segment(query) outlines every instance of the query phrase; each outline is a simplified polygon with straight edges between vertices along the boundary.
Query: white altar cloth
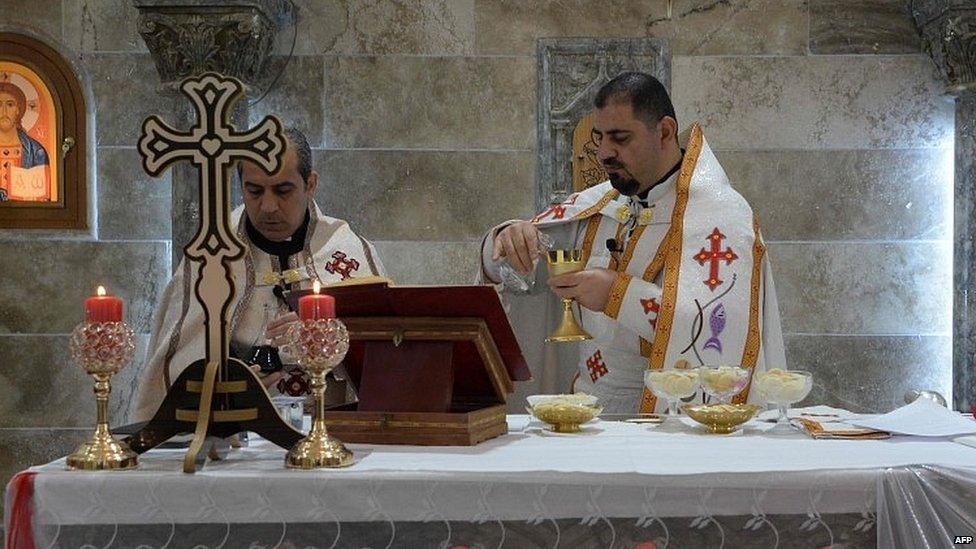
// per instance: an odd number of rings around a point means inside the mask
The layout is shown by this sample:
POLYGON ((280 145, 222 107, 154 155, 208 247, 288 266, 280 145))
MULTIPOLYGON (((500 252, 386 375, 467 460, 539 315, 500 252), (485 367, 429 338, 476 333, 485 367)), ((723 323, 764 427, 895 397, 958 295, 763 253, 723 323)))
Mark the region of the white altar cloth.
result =
POLYGON ((65 471, 63 459, 17 474, 8 486, 5 522, 9 539, 22 540, 27 531, 34 541, 15 542, 13 549, 60 546, 219 547, 295 546, 300 547, 451 547, 455 541, 466 547, 750 547, 825 547, 840 542, 846 547, 952 547, 953 535, 976 535, 976 449, 944 439, 901 437, 884 440, 814 440, 798 433, 794 438, 775 438, 762 434, 771 424, 752 421, 743 432, 726 436, 658 433, 653 426, 605 421, 589 425, 581 435, 554 435, 529 426, 527 416, 509 416, 509 434, 472 447, 419 447, 352 444, 359 462, 344 470, 295 471, 283 468, 284 451, 261 439, 192 475, 181 473, 183 450, 153 450, 140 457, 139 470, 119 472, 65 471))
POLYGON ((879 479, 888 468, 924 464, 957 469, 976 466, 976 449, 943 439, 823 440, 763 436, 767 424, 748 424, 745 432, 726 436, 656 433, 653 426, 603 421, 586 428, 590 433, 574 436, 556 436, 525 428, 527 416, 509 416, 510 434, 470 447, 423 447, 350 444, 359 461, 345 470, 291 471, 283 467, 284 451, 263 440, 252 440, 249 447, 232 451, 227 461, 212 462, 194 476, 181 473, 182 450, 154 450, 142 456, 139 470, 122 472, 65 472, 62 459, 34 469, 34 520, 41 524, 246 523, 250 522, 488 520, 520 520, 591 517, 647 517, 791 514, 859 513, 874 520, 879 479))

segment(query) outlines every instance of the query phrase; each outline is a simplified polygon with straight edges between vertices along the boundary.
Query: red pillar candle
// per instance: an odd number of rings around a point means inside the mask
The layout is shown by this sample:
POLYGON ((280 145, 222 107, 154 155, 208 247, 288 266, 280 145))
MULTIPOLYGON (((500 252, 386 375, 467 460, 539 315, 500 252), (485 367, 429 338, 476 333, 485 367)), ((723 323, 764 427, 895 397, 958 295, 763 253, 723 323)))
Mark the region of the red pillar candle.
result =
POLYGON ((91 296, 85 300, 85 320, 91 322, 118 322, 122 321, 123 313, 123 301, 118 297, 107 295, 103 286, 98 286, 96 296, 91 296))
POLYGON ((317 279, 313 284, 313 294, 304 296, 299 299, 299 316, 301 320, 315 320, 335 318, 335 298, 329 295, 320 294, 320 284, 317 279))

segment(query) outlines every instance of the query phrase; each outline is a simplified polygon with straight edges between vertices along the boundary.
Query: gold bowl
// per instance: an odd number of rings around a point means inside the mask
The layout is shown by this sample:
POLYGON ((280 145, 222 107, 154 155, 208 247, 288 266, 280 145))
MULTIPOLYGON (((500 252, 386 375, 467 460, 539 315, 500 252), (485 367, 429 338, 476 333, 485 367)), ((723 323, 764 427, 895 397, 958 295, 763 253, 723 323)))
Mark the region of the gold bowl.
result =
POLYGON ((716 434, 727 434, 732 432, 749 420, 761 410, 761 406, 754 404, 711 404, 709 405, 686 405, 681 408, 688 416, 705 426, 709 432, 716 434))
POLYGON ((581 424, 588 422, 602 412, 602 406, 589 406, 577 404, 565 403, 544 404, 526 408, 527 411, 538 419, 550 425, 553 432, 562 433, 575 433, 580 431, 581 424))

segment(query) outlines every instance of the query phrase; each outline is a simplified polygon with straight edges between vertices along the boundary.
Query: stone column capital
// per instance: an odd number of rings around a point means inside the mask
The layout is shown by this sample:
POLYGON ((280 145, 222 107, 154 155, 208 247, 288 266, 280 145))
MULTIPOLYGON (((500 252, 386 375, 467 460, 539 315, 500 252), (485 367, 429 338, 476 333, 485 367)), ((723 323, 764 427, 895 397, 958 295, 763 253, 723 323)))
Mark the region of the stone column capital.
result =
POLYGON ((268 76, 267 65, 278 32, 289 25, 294 24, 297 16, 292 3, 286 0, 131 0, 140 13, 139 30, 153 59, 164 88, 174 90, 184 78, 209 71, 213 71, 237 78, 250 88, 261 88, 268 76))
POLYGON ((910 9, 925 49, 939 68, 948 85, 947 91, 955 95, 968 94, 976 94, 976 4, 971 0, 910 0, 910 9))

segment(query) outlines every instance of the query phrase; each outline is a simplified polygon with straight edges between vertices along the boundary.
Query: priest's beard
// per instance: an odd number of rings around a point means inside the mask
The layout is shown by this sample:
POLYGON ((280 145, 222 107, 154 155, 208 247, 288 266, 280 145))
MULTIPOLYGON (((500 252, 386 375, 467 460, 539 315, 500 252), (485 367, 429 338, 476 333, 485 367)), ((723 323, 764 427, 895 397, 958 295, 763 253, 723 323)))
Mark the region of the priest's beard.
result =
POLYGON ((615 173, 609 174, 609 179, 612 186, 615 189, 622 195, 627 196, 634 196, 638 191, 641 184, 626 171, 623 173, 615 173))

